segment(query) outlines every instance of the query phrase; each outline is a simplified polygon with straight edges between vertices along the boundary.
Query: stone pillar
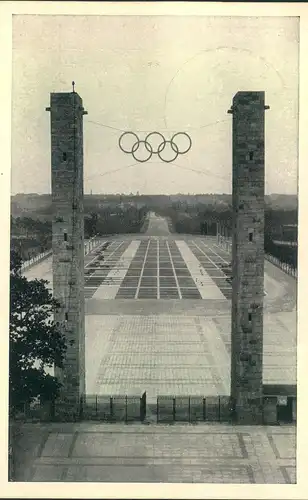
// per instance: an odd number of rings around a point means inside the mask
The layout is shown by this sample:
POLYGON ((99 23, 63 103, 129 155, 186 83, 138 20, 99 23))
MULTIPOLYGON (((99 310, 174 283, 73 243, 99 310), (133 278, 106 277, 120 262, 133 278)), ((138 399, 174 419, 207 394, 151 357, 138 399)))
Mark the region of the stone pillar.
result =
POLYGON ((60 302, 61 306, 55 314, 55 321, 62 325, 68 346, 63 369, 56 369, 55 374, 63 385, 60 400, 66 402, 68 408, 75 409, 81 394, 85 393, 85 337, 84 314, 84 221, 83 198, 83 115, 86 114, 82 105, 82 100, 78 94, 74 92, 68 93, 52 93, 50 97, 50 107, 45 110, 50 111, 51 127, 51 162, 53 219, 52 224, 53 276, 53 289, 54 297, 60 302))
POLYGON ((262 424, 262 380, 263 358, 263 308, 264 284, 264 110, 268 108, 264 103, 264 92, 238 92, 233 99, 233 105, 229 113, 233 114, 233 185, 232 189, 233 201, 232 279, 232 304, 231 365, 231 395, 235 409, 235 413, 238 423, 247 424, 262 424))

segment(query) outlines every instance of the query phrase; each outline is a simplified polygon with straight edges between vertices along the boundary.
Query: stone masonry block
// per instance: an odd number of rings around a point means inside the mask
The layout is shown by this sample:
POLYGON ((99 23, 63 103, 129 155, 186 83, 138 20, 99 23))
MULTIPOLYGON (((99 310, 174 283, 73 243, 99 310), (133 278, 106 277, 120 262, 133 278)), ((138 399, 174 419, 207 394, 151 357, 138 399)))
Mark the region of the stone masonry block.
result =
POLYGON ((240 423, 260 421, 260 405, 251 405, 253 399, 262 400, 263 321, 264 268, 264 107, 264 92, 240 92, 233 98, 233 178, 232 182, 233 198, 233 245, 232 249, 233 273, 231 359, 231 396, 236 404, 236 412, 240 423), (255 308, 255 304, 262 307, 255 308))
POLYGON ((69 346, 63 370, 57 369, 56 373, 63 385, 61 398, 68 397, 74 400, 78 400, 79 396, 85 392, 85 385, 84 318, 80 318, 84 313, 84 294, 83 290, 84 274, 83 193, 83 111, 82 100, 76 92, 69 93, 52 93, 50 97, 51 143, 52 199, 54 219, 52 227, 53 271, 53 282, 54 296, 61 298, 62 306, 59 311, 55 313, 55 321, 64 322, 64 332, 68 342, 73 340, 73 345, 69 346))

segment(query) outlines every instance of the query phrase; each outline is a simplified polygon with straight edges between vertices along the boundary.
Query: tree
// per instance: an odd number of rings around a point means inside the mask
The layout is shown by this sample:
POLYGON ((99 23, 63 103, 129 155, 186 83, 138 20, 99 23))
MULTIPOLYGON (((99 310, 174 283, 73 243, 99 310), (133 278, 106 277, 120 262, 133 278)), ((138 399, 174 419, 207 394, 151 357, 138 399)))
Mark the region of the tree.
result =
POLYGON ((84 218, 84 229, 86 237, 90 238, 91 237, 95 236, 98 232, 98 214, 95 212, 91 212, 90 216, 84 218))
POLYGON ((53 320, 52 315, 54 311, 59 305, 48 289, 46 280, 29 280, 21 274, 22 261, 20 255, 12 249, 10 263, 10 320, 9 335, 10 349, 9 358, 10 362, 9 371, 10 412, 13 414, 24 406, 24 404, 31 403, 37 396, 42 401, 50 400, 57 396, 60 388, 60 384, 55 377, 45 372, 46 368, 54 366, 62 367, 66 349, 66 340, 59 327, 53 320))

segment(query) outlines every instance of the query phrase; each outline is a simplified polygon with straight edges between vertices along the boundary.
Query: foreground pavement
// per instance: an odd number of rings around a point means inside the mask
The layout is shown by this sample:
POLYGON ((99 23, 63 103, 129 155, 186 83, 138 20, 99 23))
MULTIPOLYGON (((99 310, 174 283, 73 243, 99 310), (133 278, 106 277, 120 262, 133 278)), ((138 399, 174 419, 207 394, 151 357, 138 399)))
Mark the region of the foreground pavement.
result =
MULTIPOLYGON (((113 236, 108 239, 109 245, 103 253, 104 258, 96 265, 100 246, 85 258, 86 334, 86 380, 87 394, 115 395, 120 394, 139 394, 146 390, 148 401, 155 400, 157 395, 229 395, 230 375, 231 288, 220 265, 230 262, 230 256, 217 245, 215 238, 170 234, 166 221, 151 214, 147 234, 113 236)), ((295 483, 295 427, 234 427, 221 424, 176 425, 170 426, 160 424, 140 425, 101 424, 86 422, 78 424, 26 424, 22 426, 16 458, 16 481, 99 481, 247 483, 295 483)), ((296 280, 267 261, 265 265, 264 330, 264 383, 296 384, 296 280)), ((51 281, 51 258, 24 273, 30 278, 43 278, 51 281)))
POLYGON ((228 483, 287 484, 296 482, 295 453, 295 426, 271 427, 235 427, 214 424, 186 425, 144 425, 98 424, 88 422, 75 424, 24 424, 21 428, 15 463, 15 481, 82 482, 151 482, 190 483, 228 483))

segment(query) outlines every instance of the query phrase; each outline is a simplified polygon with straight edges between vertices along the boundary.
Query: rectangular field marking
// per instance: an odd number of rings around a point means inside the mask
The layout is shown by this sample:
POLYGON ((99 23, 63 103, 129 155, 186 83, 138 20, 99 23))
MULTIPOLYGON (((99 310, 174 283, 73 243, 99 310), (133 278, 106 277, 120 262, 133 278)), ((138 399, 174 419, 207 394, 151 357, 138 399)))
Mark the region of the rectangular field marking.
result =
POLYGON ((108 273, 106 280, 110 280, 111 282, 116 280, 118 282, 114 285, 108 285, 104 284, 99 287, 93 296, 93 298, 100 299, 114 299, 124 279, 132 261, 140 245, 140 241, 133 240, 120 258, 117 266, 108 273))
POLYGON ((182 256, 186 263, 188 269, 191 275, 200 294, 202 299, 225 299, 225 298, 221 291, 202 266, 191 250, 188 246, 186 242, 182 240, 176 240, 176 243, 182 256))
POLYGON ((149 240, 147 245, 144 257, 142 268, 140 274, 139 280, 136 291, 135 298, 135 299, 138 298, 141 282, 143 275, 144 270, 146 261, 147 260, 147 256, 149 251, 150 243, 151 240, 149 240))

